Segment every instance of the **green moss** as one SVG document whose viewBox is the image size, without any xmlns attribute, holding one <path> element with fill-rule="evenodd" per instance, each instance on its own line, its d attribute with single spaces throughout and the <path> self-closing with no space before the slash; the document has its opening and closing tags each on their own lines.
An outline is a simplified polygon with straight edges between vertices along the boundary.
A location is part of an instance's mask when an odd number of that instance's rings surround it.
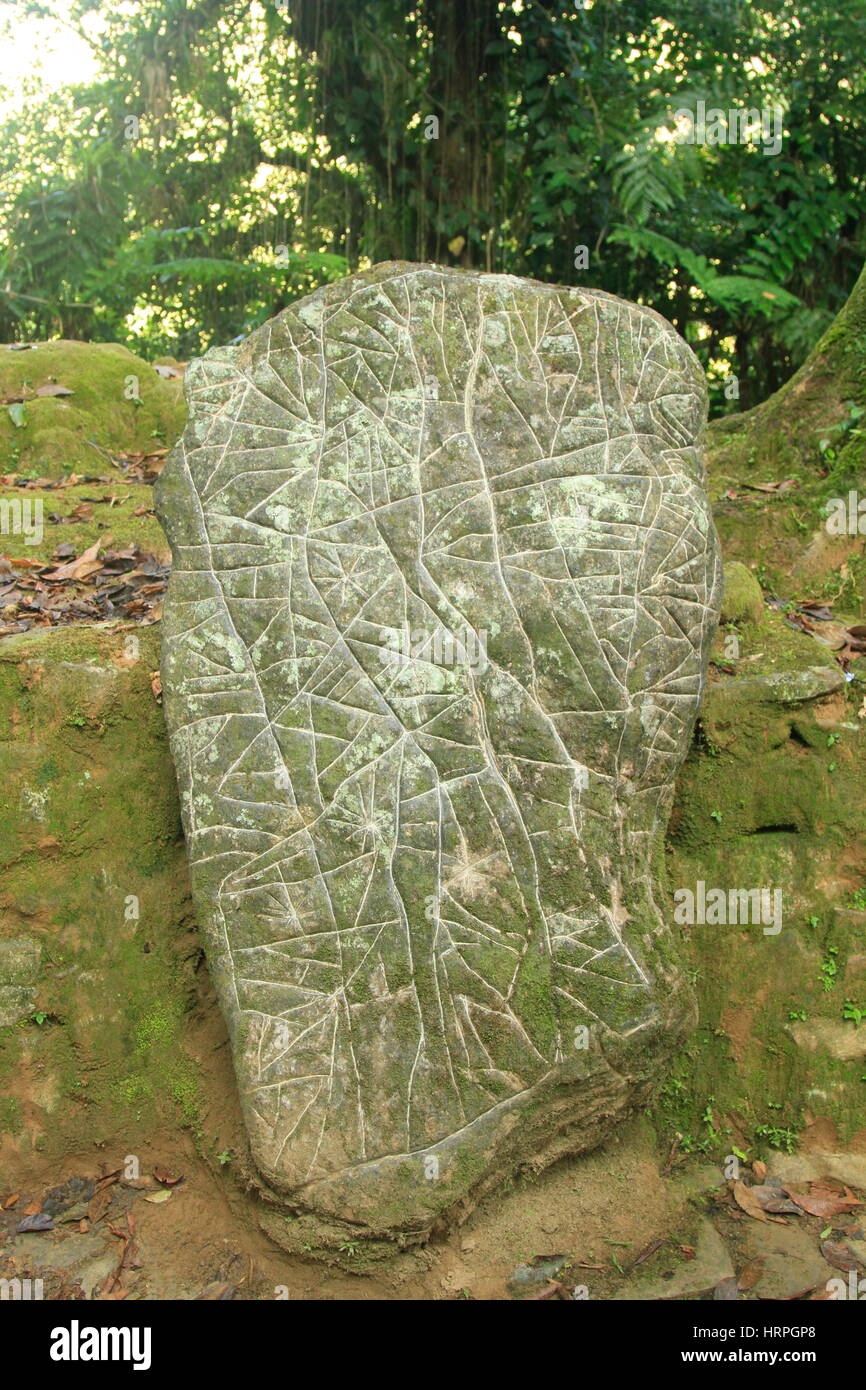
<svg viewBox="0 0 866 1390">
<path fill-rule="evenodd" d="M 724 565 L 724 591 L 721 612 L 721 621 L 738 624 L 744 622 L 758 623 L 762 619 L 764 611 L 763 597 L 760 586 L 754 576 L 745 565 L 732 560 Z"/>
<path fill-rule="evenodd" d="M 168 549 L 164 535 L 152 511 L 152 489 L 148 484 L 126 481 L 119 475 L 111 484 L 94 482 L 78 484 L 57 489 L 31 489 L 24 493 L 18 488 L 0 488 L 0 503 L 20 500 L 22 496 L 42 504 L 42 534 L 32 543 L 22 535 L 8 533 L 0 535 L 0 549 L 13 557 L 48 562 L 59 545 L 70 545 L 76 555 L 80 555 L 98 540 L 116 550 L 135 545 L 145 552 L 167 557 Z M 92 506 L 92 515 L 83 517 L 75 515 L 85 502 Z M 100 473 L 110 471 L 108 464 L 100 466 Z M 31 511 L 32 522 L 39 514 Z"/>
<path fill-rule="evenodd" d="M 537 1048 L 550 1056 L 555 1049 L 559 1029 L 551 982 L 551 967 L 549 957 L 538 948 L 531 946 L 524 957 L 515 991 L 515 1006 L 526 1030 Z"/>
<path fill-rule="evenodd" d="M 180 1111 L 185 1123 L 196 1131 L 200 1128 L 202 1112 L 202 1101 L 198 1075 L 191 1065 L 178 1062 L 168 1076 L 168 1087 L 170 1095 Z"/>
<path fill-rule="evenodd" d="M 19 1101 L 13 1097 L 0 1098 L 0 1135 L 5 1133 L 13 1135 L 19 1134 L 22 1128 L 22 1120 Z"/>
<path fill-rule="evenodd" d="M 0 868 L 4 884 L 0 936 L 34 936 L 43 948 L 34 1006 L 61 1026 L 0 1029 L 0 1075 L 35 1078 L 21 1143 L 43 1143 L 55 1157 L 82 1144 L 148 1129 L 163 1121 L 190 1124 L 197 1113 L 195 1068 L 185 1059 L 183 1040 L 189 1008 L 195 996 L 195 966 L 200 952 L 192 926 L 176 790 L 161 711 L 150 687 L 150 672 L 158 663 L 158 632 L 139 628 L 140 658 L 131 663 L 123 647 L 129 630 L 122 626 L 42 630 L 0 642 L 0 771 L 11 813 L 0 819 Z"/>
<path fill-rule="evenodd" d="M 175 1001 L 171 1003 L 161 1002 L 153 1007 L 138 1024 L 135 1031 L 136 1048 L 139 1053 L 147 1053 L 174 1040 L 177 1034 L 180 1015 Z"/>
<path fill-rule="evenodd" d="M 838 1019 L 848 973 L 863 958 L 863 916 L 848 906 L 866 860 L 866 809 L 861 792 L 866 776 L 866 730 L 848 713 L 838 669 L 813 639 L 787 628 L 778 613 L 768 613 L 759 624 L 746 624 L 740 631 L 740 659 L 726 663 L 736 672 L 707 686 L 696 739 L 680 777 L 668 838 L 667 854 L 671 887 L 695 889 L 696 881 L 725 890 L 765 887 L 782 892 L 782 931 L 765 936 L 761 924 L 681 926 L 678 937 L 699 1001 L 700 1028 L 679 1054 L 654 1113 L 665 1134 L 682 1133 L 684 1146 L 723 1155 L 735 1141 L 760 1149 L 793 1146 L 810 1115 L 832 1121 L 843 1144 L 863 1125 L 862 1065 L 798 1045 L 792 1026 L 803 1012 L 809 1020 Z M 719 1139 L 711 1141 L 703 1119 L 710 1104 Z M 829 993 L 823 964 L 833 961 Z"/>
<path fill-rule="evenodd" d="M 161 378 L 148 363 L 117 344 L 96 344 L 63 340 L 39 344 L 30 351 L 0 354 L 0 398 L 25 396 L 25 425 L 17 428 L 5 408 L 0 410 L 0 448 L 6 457 L 3 472 L 14 471 L 35 476 L 60 477 L 71 471 L 90 474 L 104 473 L 110 465 L 107 455 L 150 451 L 172 444 L 181 432 L 186 413 L 178 381 Z M 37 388 L 52 383 L 66 386 L 74 394 L 60 397 L 38 397 Z M 140 401 L 129 398 L 136 382 Z"/>
<path fill-rule="evenodd" d="M 112 1092 L 123 1105 L 132 1109 L 139 1109 L 142 1102 L 151 1102 L 153 1095 L 153 1085 L 147 1078 L 140 1076 L 134 1077 L 123 1077 L 114 1082 L 111 1088 Z"/>
</svg>

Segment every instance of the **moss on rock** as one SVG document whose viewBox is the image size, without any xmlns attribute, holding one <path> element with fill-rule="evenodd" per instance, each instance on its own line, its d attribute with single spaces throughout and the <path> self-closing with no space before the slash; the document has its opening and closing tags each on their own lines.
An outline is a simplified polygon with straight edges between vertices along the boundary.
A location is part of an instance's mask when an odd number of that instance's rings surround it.
<svg viewBox="0 0 866 1390">
<path fill-rule="evenodd" d="M 734 469 L 745 463 L 757 464 L 769 478 L 783 477 L 798 465 L 812 466 L 818 456 L 819 433 L 842 423 L 848 402 L 866 403 L 866 268 L 851 291 L 848 301 L 800 368 L 780 390 L 752 410 L 713 421 L 709 433 L 709 448 L 718 468 Z"/>
<path fill-rule="evenodd" d="M 750 411 L 712 421 L 707 434 L 707 479 L 714 515 L 726 558 L 757 566 L 762 584 L 787 597 L 824 597 L 856 611 L 866 604 L 866 535 L 862 531 L 833 535 L 827 528 L 828 511 L 855 491 L 860 498 L 866 493 L 866 434 L 862 427 L 866 405 L 866 273 L 864 269 L 845 306 L 796 374 L 774 395 Z"/>
<path fill-rule="evenodd" d="M 56 1156 L 94 1142 L 131 1139 L 159 1119 L 188 1124 L 195 1114 L 196 1073 L 183 1048 L 184 1024 L 194 996 L 194 970 L 201 955 L 191 916 L 174 778 L 168 755 L 162 716 L 149 684 L 159 653 L 157 631 L 107 626 L 43 630 L 0 642 L 0 768 L 8 810 L 0 823 L 0 974 L 5 987 L 29 992 L 15 1016 L 4 1015 L 0 1029 L 0 1087 L 17 1103 L 13 1112 L 0 1112 L 0 1153 L 25 1155 L 35 1149 Z"/>
<path fill-rule="evenodd" d="M 186 413 L 179 380 L 161 378 L 148 363 L 120 345 L 61 340 L 37 344 L 24 352 L 0 347 L 0 399 L 14 402 L 16 397 L 24 397 L 23 407 L 0 407 L 0 472 L 19 472 L 58 478 L 69 472 L 104 472 L 107 454 L 147 452 L 172 444 L 183 428 Z M 39 396 L 38 389 L 50 385 L 66 387 L 73 395 Z"/>
<path fill-rule="evenodd" d="M 728 561 L 724 567 L 724 589 L 721 612 L 721 621 L 735 623 L 748 622 L 757 623 L 762 619 L 764 609 L 763 596 L 757 580 L 746 566 L 736 561 Z"/>
<path fill-rule="evenodd" d="M 680 1133 L 683 1148 L 703 1150 L 721 1158 L 738 1148 L 755 1156 L 771 1148 L 793 1149 L 812 1126 L 832 1126 L 841 1147 L 865 1141 L 863 1064 L 851 1049 L 820 1047 L 816 1041 L 857 1025 L 844 1017 L 846 997 L 866 998 L 866 914 L 851 908 L 866 868 L 866 733 L 841 672 L 812 639 L 786 627 L 779 613 L 768 613 L 761 623 L 742 629 L 734 675 L 712 681 L 706 690 L 694 746 L 680 777 L 668 841 L 671 889 L 719 888 L 726 894 L 760 888 L 781 892 L 781 930 L 765 930 L 764 919 L 682 924 L 681 944 L 699 999 L 700 1025 L 696 1036 L 683 1048 L 662 1091 L 657 1113 L 666 1131 Z"/>
</svg>

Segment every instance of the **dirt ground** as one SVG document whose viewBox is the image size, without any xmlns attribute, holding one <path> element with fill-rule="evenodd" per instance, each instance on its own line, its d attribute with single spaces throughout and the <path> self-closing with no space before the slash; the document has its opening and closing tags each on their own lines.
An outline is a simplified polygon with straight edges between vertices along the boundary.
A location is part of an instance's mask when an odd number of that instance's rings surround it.
<svg viewBox="0 0 866 1390">
<path fill-rule="evenodd" d="M 206 1162 L 189 1133 L 168 1132 L 137 1148 L 139 1178 L 127 1178 L 121 1151 L 73 1154 L 60 1168 L 30 1162 L 20 1187 L 9 1192 L 7 1169 L 0 1196 L 0 1278 L 42 1279 L 45 1299 L 406 1300 L 557 1298 L 583 1299 L 828 1298 L 827 1280 L 866 1272 L 866 1249 L 859 1201 L 866 1183 L 866 1159 L 856 1155 L 777 1157 L 767 1181 L 785 1184 L 841 1209 L 830 1217 L 797 1209 L 781 1188 L 782 1214 L 758 1216 L 738 1203 L 734 1186 L 716 1166 L 689 1160 L 665 1174 L 652 1127 L 637 1118 L 607 1145 L 587 1156 L 567 1160 L 483 1203 L 464 1225 L 446 1237 L 355 1274 L 312 1258 L 289 1257 L 264 1234 L 258 1223 L 259 1199 L 240 1182 L 236 1161 Z M 744 1171 L 745 1185 L 760 1183 L 761 1172 Z"/>
</svg>

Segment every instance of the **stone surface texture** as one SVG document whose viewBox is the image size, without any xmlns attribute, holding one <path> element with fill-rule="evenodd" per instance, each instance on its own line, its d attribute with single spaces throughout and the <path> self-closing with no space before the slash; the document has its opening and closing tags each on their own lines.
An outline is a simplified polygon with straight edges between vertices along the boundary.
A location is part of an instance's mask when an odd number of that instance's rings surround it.
<svg viewBox="0 0 866 1390">
<path fill-rule="evenodd" d="M 658 315 L 604 294 L 493 275 L 398 263 L 378 266 L 300 300 L 235 348 L 213 350 L 186 371 L 190 423 L 158 482 L 157 507 L 175 556 L 163 632 L 162 679 L 198 914 L 231 1039 L 254 1161 L 270 1194 L 332 1231 L 347 1223 L 366 1235 L 421 1239 L 438 1220 L 458 1217 L 508 1172 L 595 1145 L 644 1097 L 693 1016 L 672 945 L 660 849 L 676 774 L 688 746 L 722 594 L 718 547 L 703 487 L 704 382 L 692 352 Z"/>
</svg>

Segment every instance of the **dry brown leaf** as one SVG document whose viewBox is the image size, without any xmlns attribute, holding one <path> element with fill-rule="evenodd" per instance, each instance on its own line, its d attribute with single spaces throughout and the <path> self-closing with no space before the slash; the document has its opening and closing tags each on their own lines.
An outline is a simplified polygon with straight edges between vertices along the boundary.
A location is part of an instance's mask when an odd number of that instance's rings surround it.
<svg viewBox="0 0 866 1390">
<path fill-rule="evenodd" d="M 815 640 L 835 651 L 840 651 L 848 645 L 846 630 L 842 624 L 834 621 L 822 621 L 820 625 L 811 629 L 811 634 Z"/>
<path fill-rule="evenodd" d="M 846 1246 L 838 1242 L 827 1240 L 821 1242 L 820 1249 L 824 1259 L 834 1267 L 846 1273 L 852 1270 L 859 1271 L 859 1263 Z"/>
<path fill-rule="evenodd" d="M 664 1246 L 666 1242 L 664 1238 L 659 1238 L 644 1246 L 629 1266 L 628 1265 L 629 1272 L 637 1267 L 651 1257 L 656 1251 Z"/>
<path fill-rule="evenodd" d="M 95 1224 L 104 1217 L 112 1201 L 111 1185 L 106 1185 L 98 1190 L 88 1205 L 88 1218 Z"/>
<path fill-rule="evenodd" d="M 102 565 L 97 557 L 100 549 L 110 543 L 112 537 L 106 537 L 96 541 L 76 559 L 71 561 L 48 573 L 46 577 L 53 581 L 62 580 L 81 580 L 100 569 Z"/>
<path fill-rule="evenodd" d="M 802 1192 L 789 1186 L 784 1189 L 795 1203 L 810 1215 L 826 1219 L 852 1210 L 862 1204 L 846 1187 L 844 1198 L 828 1188 L 813 1185 L 809 1192 Z"/>
<path fill-rule="evenodd" d="M 794 1215 L 802 1215 L 802 1209 L 786 1195 L 786 1190 L 779 1185 L 752 1185 L 750 1191 L 765 1212 L 772 1213 L 784 1213 Z"/>
<path fill-rule="evenodd" d="M 719 1282 L 715 1287 L 713 1291 L 713 1297 L 714 1301 L 736 1301 L 739 1296 L 739 1291 L 737 1281 L 735 1277 L 729 1276 Z"/>
<path fill-rule="evenodd" d="M 783 494 L 797 487 L 798 483 L 796 479 L 787 479 L 778 482 L 760 483 L 753 483 L 743 482 L 739 485 L 747 489 L 769 494 Z"/>
<path fill-rule="evenodd" d="M 171 1175 L 167 1169 L 161 1165 L 156 1165 L 153 1170 L 153 1175 L 156 1180 L 167 1187 L 172 1187 L 183 1181 L 183 1175 L 177 1176 Z"/>
<path fill-rule="evenodd" d="M 746 1291 L 752 1288 L 761 1278 L 764 1268 L 764 1261 L 760 1257 L 748 1262 L 741 1271 L 737 1280 L 737 1285 L 740 1291 Z"/>
<path fill-rule="evenodd" d="M 741 1180 L 737 1180 L 734 1184 L 732 1190 L 735 1200 L 742 1210 L 748 1215 L 759 1221 L 766 1222 L 770 1219 L 764 1212 L 759 1201 L 753 1194 L 748 1186 Z"/>
</svg>

